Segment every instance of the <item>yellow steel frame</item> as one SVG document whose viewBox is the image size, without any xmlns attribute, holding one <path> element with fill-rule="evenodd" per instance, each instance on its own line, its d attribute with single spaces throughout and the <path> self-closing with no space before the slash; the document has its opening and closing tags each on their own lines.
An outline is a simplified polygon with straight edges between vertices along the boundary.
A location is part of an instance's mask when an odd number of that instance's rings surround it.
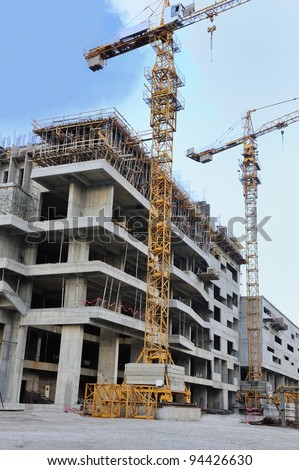
<svg viewBox="0 0 299 470">
<path fill-rule="evenodd" d="M 246 241 L 246 273 L 247 295 L 247 319 L 248 341 L 248 371 L 246 380 L 251 381 L 264 380 L 261 365 L 260 322 L 259 274 L 258 267 L 258 251 L 257 228 L 257 208 L 258 186 L 259 182 L 258 173 L 259 168 L 256 149 L 257 145 L 254 137 L 250 137 L 244 140 L 243 176 L 243 187 L 245 202 L 245 219 Z M 249 111 L 246 117 L 245 135 L 253 135 L 253 129 L 251 117 L 251 112 Z"/>
<path fill-rule="evenodd" d="M 158 387 L 152 386 L 130 385 L 124 384 L 101 384 L 95 383 L 86 385 L 83 414 L 101 418 L 129 418 L 152 419 L 156 419 L 158 399 Z"/>
<path fill-rule="evenodd" d="M 259 391 L 260 390 L 252 389 L 244 392 L 244 404 L 246 409 L 249 408 L 258 408 L 260 405 L 260 398 L 264 398 L 264 396 L 262 397 Z"/>
<path fill-rule="evenodd" d="M 142 386 L 129 385 L 124 386 L 124 390 L 126 397 L 126 418 L 152 419 L 156 419 L 157 414 L 158 394 L 158 388 L 153 386 Z"/>
<path fill-rule="evenodd" d="M 144 347 L 142 354 L 143 362 L 148 363 L 158 362 L 166 364 L 172 362 L 168 346 L 169 306 L 171 254 L 172 185 L 173 139 L 173 135 L 176 130 L 177 102 L 177 91 L 179 78 L 175 68 L 174 59 L 174 46 L 173 35 L 171 31 L 155 38 L 156 62 L 152 70 L 151 83 L 151 111 L 152 145 L 150 185 L 150 203 L 148 237 L 147 291 L 146 303 Z"/>
<path fill-rule="evenodd" d="M 85 389 L 84 400 L 83 411 L 83 415 L 92 415 L 93 413 L 94 390 L 96 384 L 94 383 L 87 383 Z"/>
<path fill-rule="evenodd" d="M 284 403 L 291 403 L 295 404 L 299 402 L 299 386 L 279 386 L 275 391 L 273 395 L 272 400 L 279 409 L 280 407 L 280 394 L 283 393 L 284 401 Z"/>
<path fill-rule="evenodd" d="M 123 391 L 121 385 L 115 384 L 95 384 L 94 391 L 93 400 L 92 417 L 111 418 L 117 418 L 121 416 L 124 405 L 124 400 Z"/>
</svg>

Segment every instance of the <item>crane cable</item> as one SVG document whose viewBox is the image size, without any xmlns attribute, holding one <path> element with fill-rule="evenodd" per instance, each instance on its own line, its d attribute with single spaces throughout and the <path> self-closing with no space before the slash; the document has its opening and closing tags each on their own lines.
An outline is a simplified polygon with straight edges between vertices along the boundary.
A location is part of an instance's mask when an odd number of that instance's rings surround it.
<svg viewBox="0 0 299 470">
<path fill-rule="evenodd" d="M 240 118 L 237 122 L 230 127 L 220 136 L 219 136 L 217 140 L 215 140 L 214 145 L 216 144 L 220 145 L 227 137 L 232 131 L 234 131 L 237 126 L 242 122 L 242 118 Z"/>
<path fill-rule="evenodd" d="M 142 10 L 140 12 L 118 31 L 118 33 L 124 30 L 144 12 L 148 9 L 149 9 L 153 12 L 149 15 L 149 18 L 154 15 L 159 8 L 161 4 L 162 4 L 164 0 L 156 0 L 156 1 L 152 3 L 146 7 Z M 153 9 L 150 7 L 158 3 L 160 3 L 159 4 L 155 10 L 151 10 Z"/>
<path fill-rule="evenodd" d="M 283 104 L 298 100 L 299 98 L 299 97 L 296 97 L 288 100 L 286 100 L 272 104 L 250 110 L 247 113 L 247 115 L 257 111 L 267 109 L 271 107 L 277 106 Z M 281 130 L 282 146 L 282 153 L 284 150 L 284 130 Z M 243 119 L 244 119 L 247 117 L 245 116 Z"/>
<path fill-rule="evenodd" d="M 251 113 L 261 110 L 265 109 L 279 105 L 284 104 L 289 102 L 294 101 L 299 99 L 299 97 L 296 97 L 291 99 L 279 102 L 269 105 L 268 105 L 261 107 L 250 110 L 248 111 Z"/>
<path fill-rule="evenodd" d="M 146 7 L 141 11 L 125 25 L 120 29 L 114 33 L 114 34 L 112 37 L 118 36 L 116 35 L 118 34 L 124 30 L 134 21 L 145 11 L 148 9 L 149 9 L 153 12 L 149 15 L 148 19 L 149 18 L 156 13 L 156 12 L 160 6 L 162 4 L 163 0 L 156 0 L 156 1 L 152 3 Z M 160 3 L 159 4 L 155 10 L 151 10 L 153 9 L 150 7 L 158 3 Z M 106 37 L 104 40 L 104 38 L 100 41 L 103 42 L 104 42 L 111 39 L 111 37 Z"/>
<path fill-rule="evenodd" d="M 243 117 L 230 127 L 219 137 L 215 140 L 213 145 L 216 146 L 216 144 L 220 146 L 224 139 L 226 139 L 229 134 L 241 123 L 241 121 L 245 119 L 245 117 Z M 291 99 L 282 101 L 261 107 L 250 110 L 247 112 L 252 113 L 261 110 L 276 106 L 298 100 L 299 98 L 299 97 L 296 97 Z M 282 136 L 282 146 L 283 148 L 284 133 L 283 131 Z"/>
</svg>

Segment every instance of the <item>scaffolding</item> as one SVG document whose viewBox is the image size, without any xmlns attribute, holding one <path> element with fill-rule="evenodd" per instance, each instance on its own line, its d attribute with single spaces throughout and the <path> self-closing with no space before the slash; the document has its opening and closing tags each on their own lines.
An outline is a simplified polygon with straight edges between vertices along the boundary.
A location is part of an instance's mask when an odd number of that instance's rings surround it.
<svg viewBox="0 0 299 470">
<path fill-rule="evenodd" d="M 128 123 L 122 115 L 114 108 L 39 121 L 33 121 L 34 133 L 40 138 L 41 143 L 34 146 L 32 157 L 33 162 L 38 166 L 45 167 L 92 160 L 104 159 L 114 168 L 134 187 L 147 199 L 149 199 L 150 160 L 150 150 L 141 137 Z M 194 203 L 188 193 L 173 179 L 173 191 L 172 220 L 174 224 L 183 234 L 187 236 L 206 252 L 210 250 L 210 236 L 211 226 L 209 216 L 204 203 Z"/>
<path fill-rule="evenodd" d="M 28 220 L 36 215 L 37 205 L 37 199 L 26 192 L 19 186 L 15 184 L 2 184 L 0 187 L 0 213 L 7 215 L 14 215 L 23 219 Z"/>
<path fill-rule="evenodd" d="M 212 230 L 211 235 L 211 241 L 215 244 L 219 246 L 235 260 L 239 264 L 246 264 L 245 256 L 244 258 L 243 253 L 243 248 L 236 238 L 228 236 L 227 229 L 225 226 L 220 226 Z"/>
<path fill-rule="evenodd" d="M 275 316 L 271 311 L 268 318 L 263 318 L 263 322 L 266 323 L 270 324 L 271 327 L 278 332 L 279 331 L 284 331 L 288 329 L 288 325 L 285 323 L 283 318 Z"/>
</svg>

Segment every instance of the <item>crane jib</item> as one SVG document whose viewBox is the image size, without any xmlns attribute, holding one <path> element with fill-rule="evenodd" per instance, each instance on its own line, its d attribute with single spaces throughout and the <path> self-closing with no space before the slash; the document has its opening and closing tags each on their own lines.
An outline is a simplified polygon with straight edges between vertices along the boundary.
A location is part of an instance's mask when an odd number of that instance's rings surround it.
<svg viewBox="0 0 299 470">
<path fill-rule="evenodd" d="M 157 24 L 153 24 L 152 20 L 150 19 L 132 27 L 124 29 L 119 35 L 114 36 L 113 40 L 107 44 L 93 48 L 84 54 L 87 61 L 91 61 L 91 70 L 100 70 L 104 65 L 104 61 L 139 48 L 154 42 L 157 35 L 162 36 L 168 32 L 177 30 L 199 21 L 207 19 L 213 21 L 214 17 L 223 12 L 229 10 L 242 4 L 247 3 L 252 0 L 222 0 L 195 12 L 195 2 L 185 8 L 181 3 L 165 8 L 163 21 Z M 98 58 L 98 63 L 93 59 Z"/>
<path fill-rule="evenodd" d="M 202 160 L 200 159 L 206 155 L 213 155 L 237 146 L 245 142 L 245 140 L 250 138 L 255 139 L 268 133 L 288 127 L 291 124 L 299 121 L 299 109 L 293 112 L 285 115 L 274 120 L 268 122 L 264 124 L 253 133 L 246 135 L 240 137 L 234 140 L 222 145 L 218 147 L 213 146 L 204 150 L 200 152 L 195 152 L 194 149 L 189 149 L 187 152 L 187 156 L 192 159 L 206 164 L 206 160 Z"/>
</svg>

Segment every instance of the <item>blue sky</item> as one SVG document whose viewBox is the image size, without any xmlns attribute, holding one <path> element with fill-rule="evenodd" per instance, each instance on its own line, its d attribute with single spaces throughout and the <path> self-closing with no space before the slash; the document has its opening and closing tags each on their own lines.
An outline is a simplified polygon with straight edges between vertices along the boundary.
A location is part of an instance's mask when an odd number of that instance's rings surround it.
<svg viewBox="0 0 299 470">
<path fill-rule="evenodd" d="M 283 101 L 299 96 L 299 60 L 297 56 L 299 3 L 293 0 L 253 0 L 220 15 L 215 20 L 216 30 L 213 41 L 213 62 L 210 61 L 210 38 L 206 31 L 210 23 L 205 21 L 176 32 L 183 46 L 175 61 L 186 78 L 186 87 L 180 90 L 186 100 L 186 109 L 178 114 L 178 128 L 175 140 L 174 173 L 201 199 L 206 198 L 211 205 L 212 216 L 220 217 L 220 223 L 227 224 L 232 218 L 244 216 L 242 188 L 238 178 L 238 161 L 241 157 L 241 147 L 217 155 L 212 163 L 203 166 L 185 158 L 185 150 L 190 147 L 200 148 L 213 142 L 245 114 L 246 110 Z M 98 42 L 105 43 L 153 0 L 0 0 L 1 25 L 0 36 L 1 70 L 0 79 L 0 135 L 5 136 L 28 133 L 31 129 L 31 119 L 41 119 L 115 106 L 138 131 L 149 129 L 149 110 L 142 98 L 145 80 L 144 67 L 154 65 L 154 52 L 150 46 L 110 61 L 102 72 L 94 73 L 88 70 L 82 51 Z M 259 156 L 262 166 L 258 204 L 260 221 L 266 216 L 272 217 L 264 227 L 272 241 L 259 240 L 260 292 L 298 325 L 299 319 L 296 293 L 298 281 L 298 205 L 299 193 L 297 178 L 299 171 L 297 138 L 299 133 L 299 122 L 285 130 L 283 148 L 280 132 L 276 131 L 259 139 Z M 299 101 L 255 113 L 252 118 L 255 127 L 299 108 Z M 134 21 L 139 23 L 149 14 L 147 10 Z M 210 2 L 197 0 L 199 9 Z M 232 135 L 241 134 L 243 129 L 240 125 Z M 236 229 L 236 236 L 243 232 L 240 224 Z M 243 293 L 245 293 L 245 275 L 243 275 Z"/>
</svg>

